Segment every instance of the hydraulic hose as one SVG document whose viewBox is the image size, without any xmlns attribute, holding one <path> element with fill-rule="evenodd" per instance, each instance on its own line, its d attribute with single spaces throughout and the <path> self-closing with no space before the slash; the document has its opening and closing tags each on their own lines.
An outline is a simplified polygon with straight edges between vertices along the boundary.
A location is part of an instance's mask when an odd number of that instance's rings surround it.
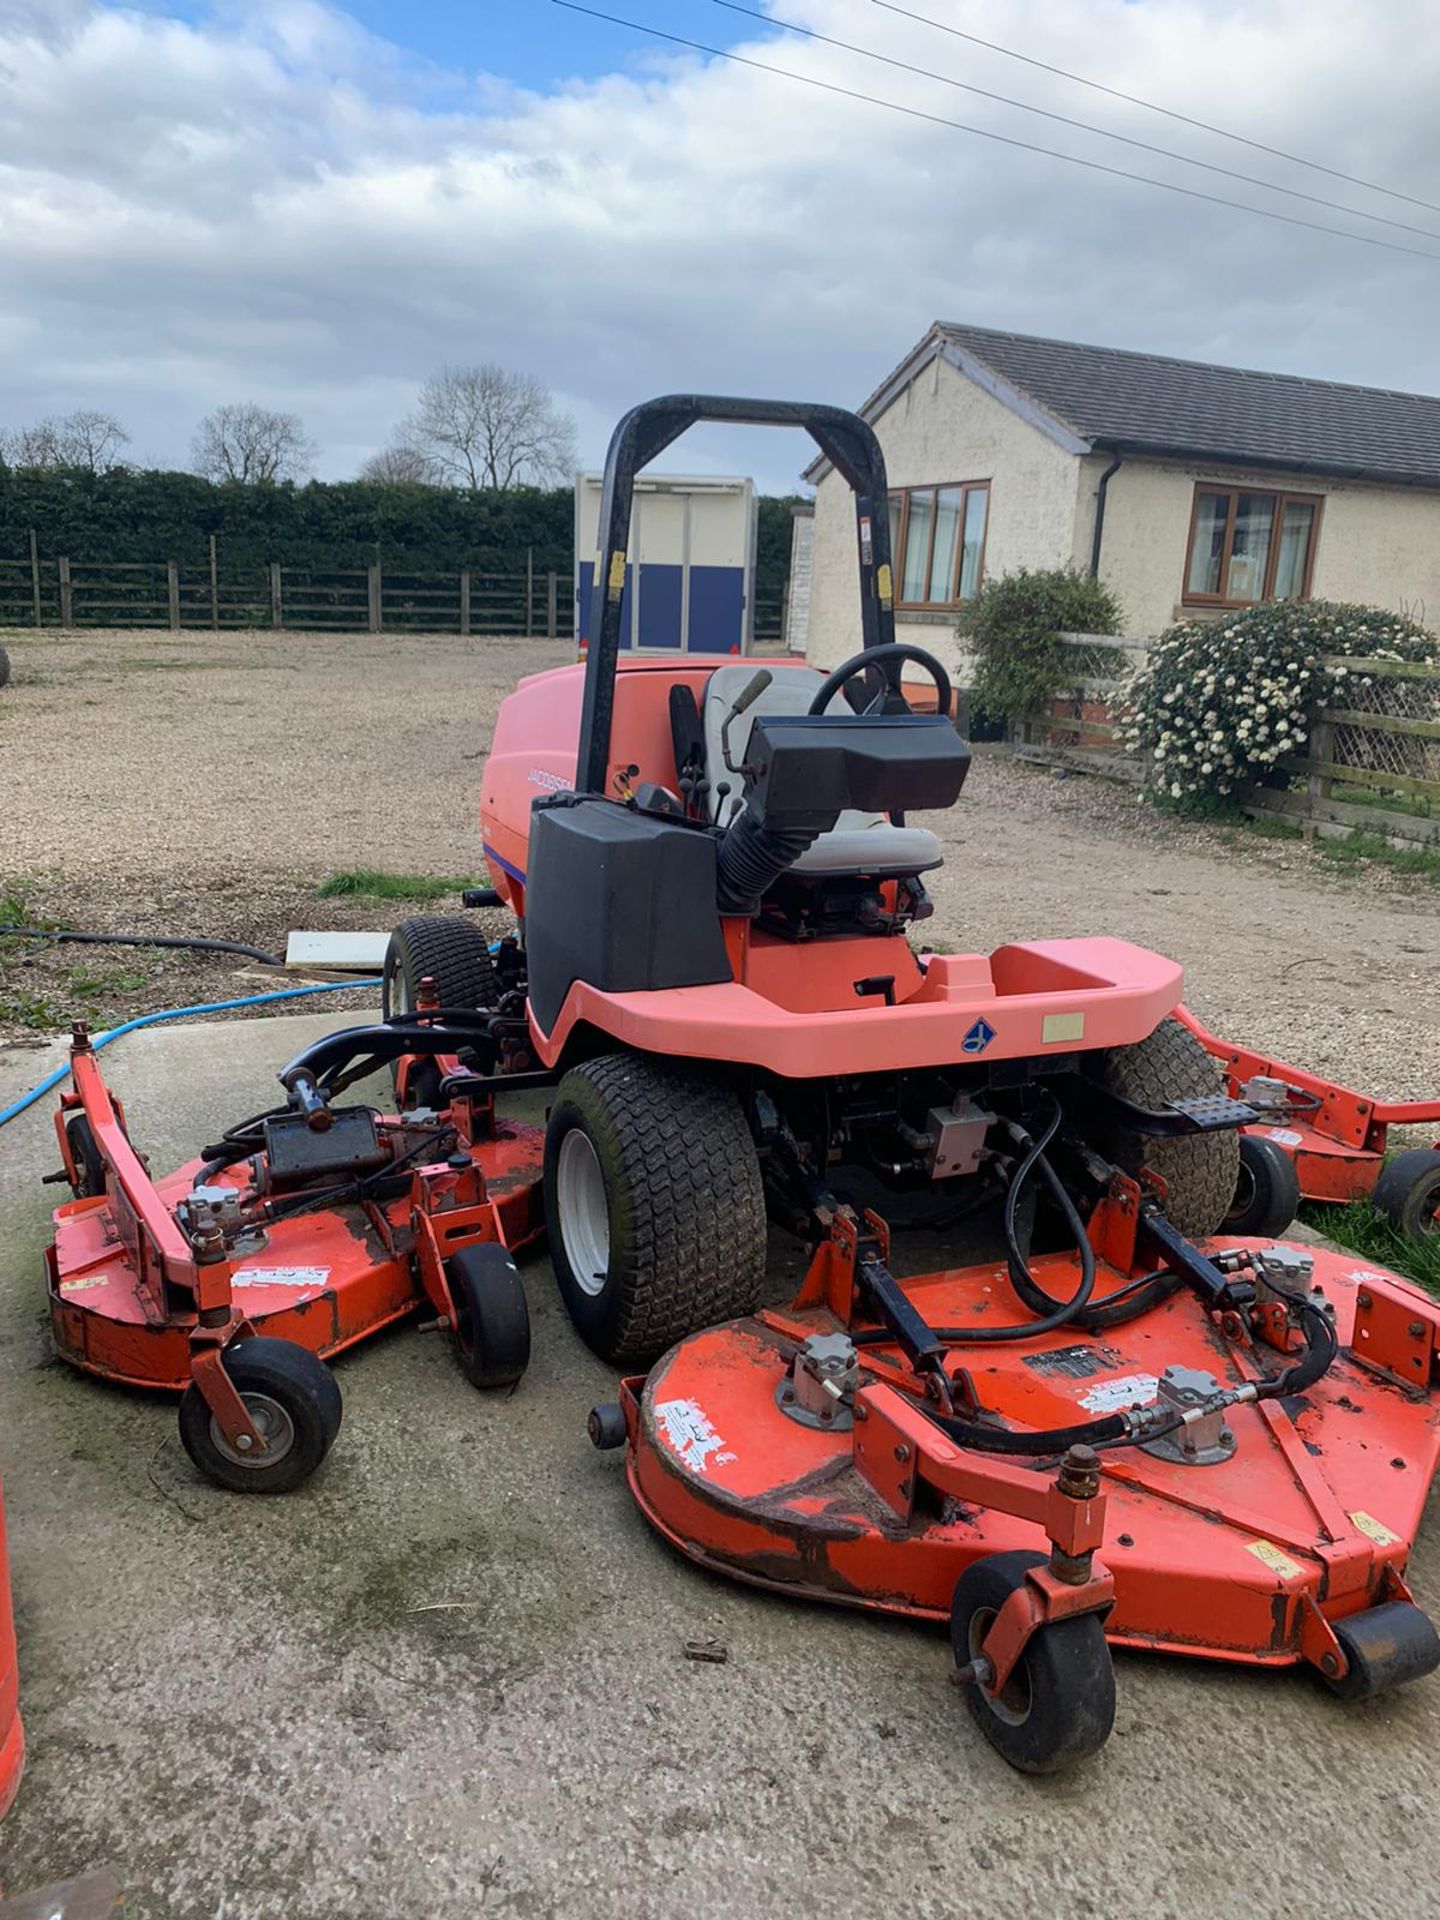
<svg viewBox="0 0 1440 1920">
<path fill-rule="evenodd" d="M 375 988 L 383 984 L 377 979 L 362 979 L 353 981 L 328 982 L 279 990 L 212 1003 L 199 1004 L 142 1015 L 93 1037 L 91 1045 L 97 1051 L 129 1033 L 151 1025 L 187 1017 L 202 1016 L 262 1004 L 285 1001 L 316 994 L 355 988 Z M 70 1069 L 68 1061 L 0 1111 L 0 1125 L 4 1125 L 29 1108 L 68 1077 Z"/>
</svg>

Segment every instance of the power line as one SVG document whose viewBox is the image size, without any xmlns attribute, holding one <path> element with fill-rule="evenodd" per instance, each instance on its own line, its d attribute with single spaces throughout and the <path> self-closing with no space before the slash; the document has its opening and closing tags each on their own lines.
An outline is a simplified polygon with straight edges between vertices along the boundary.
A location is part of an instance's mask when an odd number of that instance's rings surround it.
<svg viewBox="0 0 1440 1920">
<path fill-rule="evenodd" d="M 875 96 L 703 43 L 570 0 L 550 0 L 559 7 L 719 59 L 790 80 L 830 94 L 889 110 L 930 124 L 964 132 L 1015 149 L 1057 159 L 1095 173 L 1151 186 L 1177 195 L 1300 228 L 1423 259 L 1440 261 L 1440 253 L 1310 220 L 1291 214 L 1256 206 L 1081 157 Z"/>
<path fill-rule="evenodd" d="M 1432 203 L 1401 191 L 1356 177 L 1320 162 L 1313 161 L 1085 77 L 897 4 L 895 0 L 873 0 L 873 3 L 891 12 L 1133 105 L 1303 167 L 1311 169 L 1362 189 L 1386 195 L 1432 212 L 1440 212 L 1440 203 Z"/>
<path fill-rule="evenodd" d="M 1339 203 L 1327 198 L 1253 176 L 1097 126 L 975 85 L 776 17 L 734 0 L 712 0 L 713 4 L 777 28 L 846 51 L 914 75 L 945 84 L 989 100 L 1103 138 L 1271 192 L 1301 200 L 1325 209 L 1382 224 L 1410 234 L 1440 240 L 1440 231 L 1423 228 Z"/>
</svg>

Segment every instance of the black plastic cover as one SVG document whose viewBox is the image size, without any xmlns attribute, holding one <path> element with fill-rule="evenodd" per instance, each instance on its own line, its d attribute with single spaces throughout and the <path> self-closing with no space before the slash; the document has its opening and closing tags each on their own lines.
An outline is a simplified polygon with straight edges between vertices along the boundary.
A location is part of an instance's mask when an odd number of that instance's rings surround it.
<svg viewBox="0 0 1440 1920">
<path fill-rule="evenodd" d="M 526 892 L 526 942 L 530 999 L 541 1028 L 550 1031 L 574 982 L 583 981 L 608 993 L 725 983 L 732 978 L 716 902 L 716 839 L 707 831 L 677 820 L 647 815 L 599 798 L 538 802 L 532 815 Z"/>
<path fill-rule="evenodd" d="M 845 809 L 885 813 L 949 808 L 957 800 L 970 765 L 970 750 L 944 715 L 871 716 L 867 717 L 762 715 L 754 722 L 747 748 L 747 805 L 778 828 L 828 830 Z"/>
</svg>

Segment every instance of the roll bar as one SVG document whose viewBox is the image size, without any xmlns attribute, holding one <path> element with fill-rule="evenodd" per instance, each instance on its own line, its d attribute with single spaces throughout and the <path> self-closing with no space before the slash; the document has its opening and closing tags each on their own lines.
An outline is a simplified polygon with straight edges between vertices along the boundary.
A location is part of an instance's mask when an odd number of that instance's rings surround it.
<svg viewBox="0 0 1440 1920">
<path fill-rule="evenodd" d="M 883 455 L 872 428 L 855 413 L 829 404 L 678 394 L 655 398 L 630 409 L 617 424 L 607 452 L 599 514 L 598 552 L 592 589 L 576 790 L 599 794 L 605 790 L 621 625 L 621 605 L 636 475 L 693 424 L 706 421 L 804 428 L 848 484 L 854 494 L 860 573 L 862 643 L 866 649 L 894 642 L 894 621 L 887 478 Z"/>
</svg>

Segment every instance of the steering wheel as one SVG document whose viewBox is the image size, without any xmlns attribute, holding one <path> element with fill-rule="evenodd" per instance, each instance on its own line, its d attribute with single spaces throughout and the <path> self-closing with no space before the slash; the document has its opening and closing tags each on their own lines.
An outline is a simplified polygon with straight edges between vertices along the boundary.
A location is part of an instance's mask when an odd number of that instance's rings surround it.
<svg viewBox="0 0 1440 1920">
<path fill-rule="evenodd" d="M 924 669 L 936 687 L 939 714 L 949 717 L 951 705 L 951 685 L 945 669 L 933 655 L 921 648 L 907 643 L 892 643 L 863 650 L 837 666 L 817 689 L 807 711 L 812 717 L 822 714 L 838 691 L 853 680 L 873 669 L 909 660 Z M 910 712 L 897 678 L 894 682 L 885 674 L 878 694 L 860 712 L 865 715 L 897 711 Z"/>
</svg>

